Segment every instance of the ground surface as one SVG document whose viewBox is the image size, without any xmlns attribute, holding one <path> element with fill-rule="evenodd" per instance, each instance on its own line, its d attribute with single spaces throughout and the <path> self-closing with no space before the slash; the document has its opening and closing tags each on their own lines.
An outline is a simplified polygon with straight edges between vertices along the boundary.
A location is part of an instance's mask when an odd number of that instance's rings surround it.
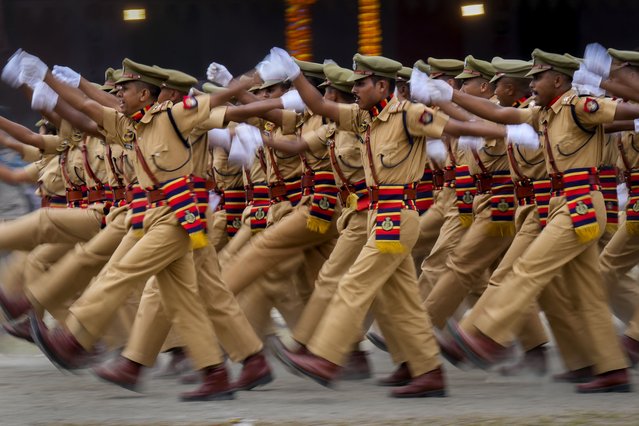
<svg viewBox="0 0 639 426">
<path fill-rule="evenodd" d="M 289 374 L 274 360 L 276 380 L 260 390 L 239 393 L 234 401 L 199 403 L 182 403 L 177 400 L 178 393 L 193 388 L 170 379 L 146 378 L 145 394 L 136 394 L 99 381 L 86 370 L 77 375 L 61 373 L 32 347 L 0 334 L 0 425 L 212 425 L 217 424 L 266 425 L 399 425 L 419 424 L 440 425 L 511 425 L 562 424 L 579 425 L 612 424 L 617 425 L 639 424 L 639 397 L 637 393 L 617 394 L 581 395 L 574 393 L 572 385 L 552 383 L 548 377 L 505 378 L 478 370 L 461 371 L 445 363 L 449 384 L 449 396 L 445 398 L 398 400 L 387 397 L 388 389 L 376 386 L 373 379 L 356 382 L 341 382 L 335 390 L 328 390 L 312 382 Z M 372 347 L 370 351 L 376 377 L 388 374 L 393 368 L 386 354 Z M 632 372 L 635 385 L 639 388 L 639 375 L 636 370 Z M 553 355 L 552 369 L 556 372 L 561 369 Z"/>
</svg>

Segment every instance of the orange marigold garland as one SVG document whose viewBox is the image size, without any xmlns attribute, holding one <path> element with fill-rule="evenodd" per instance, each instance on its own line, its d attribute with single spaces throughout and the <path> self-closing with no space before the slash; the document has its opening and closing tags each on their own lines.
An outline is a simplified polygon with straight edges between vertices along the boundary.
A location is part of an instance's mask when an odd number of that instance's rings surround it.
<svg viewBox="0 0 639 426">
<path fill-rule="evenodd" d="M 311 15 L 310 8 L 317 0 L 287 0 L 286 17 L 287 28 L 286 29 L 286 44 L 288 52 L 293 56 L 300 60 L 309 61 L 313 60 L 312 49 Z"/>
<path fill-rule="evenodd" d="M 375 55 L 377 56 L 382 54 L 382 49 L 381 44 L 382 40 L 380 18 L 380 0 L 359 0 L 359 53 L 366 55 Z"/>
</svg>

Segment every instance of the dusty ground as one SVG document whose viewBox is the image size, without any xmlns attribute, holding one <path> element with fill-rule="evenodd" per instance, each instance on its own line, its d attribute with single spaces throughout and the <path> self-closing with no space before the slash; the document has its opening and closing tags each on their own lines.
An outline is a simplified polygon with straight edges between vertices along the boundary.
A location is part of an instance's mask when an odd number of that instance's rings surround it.
<svg viewBox="0 0 639 426">
<path fill-rule="evenodd" d="M 234 401 L 199 403 L 182 403 L 177 400 L 178 393 L 191 388 L 170 379 L 151 379 L 148 373 L 144 395 L 136 394 L 99 381 L 86 370 L 77 375 L 61 373 L 32 347 L 7 336 L 0 336 L 0 425 L 214 425 L 218 424 L 259 425 L 399 425 L 419 424 L 440 425 L 545 425 L 556 424 L 579 425 L 639 425 L 639 398 L 636 393 L 618 394 L 582 395 L 574 393 L 572 385 L 552 383 L 549 378 L 501 378 L 496 374 L 476 370 L 462 371 L 446 364 L 449 383 L 449 398 L 398 400 L 387 397 L 388 389 L 376 386 L 373 379 L 356 382 L 341 382 L 336 390 L 330 390 L 285 372 L 276 361 L 272 360 L 277 378 L 273 383 L 260 390 L 239 393 Z M 393 368 L 386 354 L 375 349 L 370 349 L 376 377 L 389 373 Z M 632 372 L 634 383 L 639 387 L 639 373 Z M 553 356 L 552 370 L 559 371 L 560 367 Z"/>
</svg>

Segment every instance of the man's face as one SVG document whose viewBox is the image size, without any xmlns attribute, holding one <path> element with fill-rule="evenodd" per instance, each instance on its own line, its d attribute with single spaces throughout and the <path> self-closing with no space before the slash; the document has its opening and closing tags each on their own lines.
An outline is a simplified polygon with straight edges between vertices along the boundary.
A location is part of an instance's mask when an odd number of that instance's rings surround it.
<svg viewBox="0 0 639 426">
<path fill-rule="evenodd" d="M 512 106 L 515 101 L 513 91 L 514 93 L 512 82 L 506 77 L 501 77 L 496 83 L 495 93 L 501 106 Z"/>
<path fill-rule="evenodd" d="M 382 82 L 378 80 L 375 84 L 372 78 L 368 77 L 355 81 L 352 91 L 356 98 L 356 102 L 361 109 L 368 110 L 374 106 L 383 99 L 385 98 L 384 93 L 381 87 Z"/>
<path fill-rule="evenodd" d="M 148 95 L 148 90 L 143 89 L 132 81 L 122 83 L 121 88 L 117 93 L 120 102 L 120 108 L 123 113 L 127 115 L 130 115 L 143 108 L 147 105 L 149 100 Z"/>
<path fill-rule="evenodd" d="M 281 84 L 276 84 L 274 85 L 269 87 L 265 89 L 264 88 L 265 94 L 265 99 L 278 98 L 282 96 L 286 91 L 283 85 Z"/>
<path fill-rule="evenodd" d="M 482 84 L 485 80 L 479 77 L 464 79 L 460 91 L 470 95 L 479 97 L 483 96 L 481 88 Z"/>
<path fill-rule="evenodd" d="M 557 93 L 555 81 L 556 74 L 550 71 L 545 71 L 540 73 L 534 74 L 530 86 L 536 104 L 544 107 L 549 106 L 550 102 L 561 93 Z"/>
</svg>

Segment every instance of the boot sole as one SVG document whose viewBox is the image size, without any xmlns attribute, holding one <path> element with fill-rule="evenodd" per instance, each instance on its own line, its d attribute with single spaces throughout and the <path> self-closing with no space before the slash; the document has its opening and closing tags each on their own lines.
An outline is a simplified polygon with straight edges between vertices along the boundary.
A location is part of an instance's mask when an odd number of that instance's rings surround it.
<svg viewBox="0 0 639 426">
<path fill-rule="evenodd" d="M 49 350 L 48 346 L 44 343 L 44 339 L 42 334 L 38 325 L 38 320 L 36 313 L 32 311 L 29 313 L 29 317 L 31 332 L 34 342 L 42 352 L 57 369 L 63 372 L 72 372 L 72 368 L 66 363 L 60 360 L 53 352 Z"/>
<path fill-rule="evenodd" d="M 270 372 L 269 373 L 246 385 L 241 387 L 234 387 L 235 392 L 236 391 L 248 391 L 254 389 L 255 387 L 265 385 L 273 381 L 274 377 Z"/>
<path fill-rule="evenodd" d="M 404 386 L 410 383 L 410 380 L 405 380 L 407 381 L 389 382 L 377 382 L 377 386 L 384 387 L 397 387 Z"/>
<path fill-rule="evenodd" d="M 411 394 L 395 394 L 391 393 L 391 396 L 397 398 L 410 398 L 433 397 L 446 397 L 447 395 L 446 391 L 444 390 L 436 390 L 432 391 L 428 391 L 419 393 Z"/>
<path fill-rule="evenodd" d="M 288 371 L 295 375 L 299 377 L 304 377 L 309 378 L 323 386 L 331 389 L 335 389 L 333 383 L 326 380 L 317 376 L 311 374 L 302 369 L 288 359 L 283 353 L 283 349 L 279 347 L 283 344 L 278 341 L 270 341 L 269 349 L 276 359 L 278 359 Z"/>
<path fill-rule="evenodd" d="M 462 350 L 465 354 L 469 361 L 479 368 L 486 370 L 490 368 L 491 364 L 486 361 L 469 348 L 466 344 L 463 338 L 459 334 L 454 326 L 448 321 L 447 327 L 454 340 L 457 344 Z"/>
<path fill-rule="evenodd" d="M 584 390 L 577 388 L 577 393 L 587 394 L 590 393 L 609 393 L 613 392 L 618 393 L 625 393 L 632 392 L 632 386 L 629 384 L 621 384 L 617 385 L 589 390 Z"/>
<path fill-rule="evenodd" d="M 235 400 L 234 392 L 225 392 L 217 394 L 198 397 L 187 397 L 181 396 L 179 401 L 186 402 L 209 401 Z"/>
<path fill-rule="evenodd" d="M 99 375 L 96 371 L 92 370 L 91 369 L 91 373 L 102 382 L 111 384 L 125 389 L 136 393 L 141 394 L 142 392 L 139 384 L 135 384 L 135 385 L 116 382 L 108 379 Z"/>
</svg>

